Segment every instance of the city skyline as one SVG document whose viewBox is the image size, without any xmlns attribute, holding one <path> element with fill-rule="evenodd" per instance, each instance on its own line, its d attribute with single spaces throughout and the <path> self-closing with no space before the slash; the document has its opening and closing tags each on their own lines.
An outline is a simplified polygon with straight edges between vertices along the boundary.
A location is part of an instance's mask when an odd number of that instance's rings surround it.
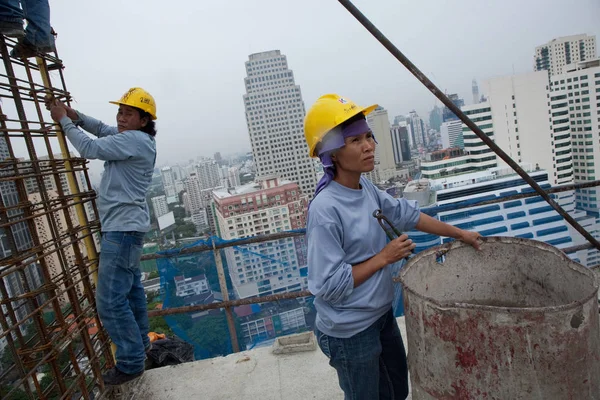
<svg viewBox="0 0 600 400">
<path fill-rule="evenodd" d="M 425 119 L 437 100 L 392 57 L 336 2 L 309 2 L 285 4 L 270 1 L 211 4 L 184 3 L 180 6 L 189 11 L 166 22 L 167 6 L 159 2 L 148 2 L 142 14 L 133 4 L 118 5 L 110 0 L 102 4 L 52 4 L 52 23 L 59 35 L 57 42 L 62 58 L 68 63 L 67 80 L 77 108 L 108 123 L 113 123 L 115 111 L 108 103 L 134 84 L 144 87 L 155 96 L 158 108 L 157 165 L 164 165 L 200 155 L 211 156 L 214 152 L 250 150 L 241 96 L 244 90 L 243 62 L 251 53 L 278 49 L 287 55 L 307 105 L 326 92 L 337 92 L 362 104 L 377 103 L 386 108 L 390 115 L 406 114 L 413 108 Z M 396 45 L 444 91 L 470 99 L 471 81 L 511 74 L 531 71 L 534 48 L 557 37 L 582 33 L 599 36 L 600 32 L 595 16 L 600 15 L 600 4 L 592 0 L 579 1 L 573 5 L 584 12 L 574 14 L 556 13 L 561 4 L 537 1 L 524 4 L 483 5 L 474 1 L 457 4 L 440 4 L 433 9 L 429 5 L 386 1 L 370 2 L 362 0 L 354 2 Z M 168 29 L 148 30 L 148 38 L 139 49 L 144 61 L 151 62 L 153 67 L 140 68 L 138 64 L 126 62 L 132 56 L 110 44 L 132 35 L 137 28 L 128 23 L 130 13 L 137 14 L 143 27 L 164 26 L 176 34 L 165 34 Z M 222 33 L 224 42 L 231 38 L 232 45 L 224 46 L 214 41 L 201 41 L 200 52 L 184 48 L 190 62 L 175 62 L 168 57 L 157 57 L 154 52 L 157 48 L 179 46 L 175 41 L 188 37 L 198 38 L 209 37 L 216 31 Z M 81 30 L 89 31 L 88 45 L 124 61 L 107 65 L 98 70 L 97 61 L 79 56 Z M 74 21 L 70 16 L 74 13 L 96 15 L 121 27 L 119 31 L 97 35 L 87 21 Z M 430 27 L 444 26 L 449 16 L 454 21 L 453 29 L 443 33 Z M 345 51 L 333 51 L 349 36 L 354 44 Z M 103 78 L 101 86 L 89 81 L 90 70 Z M 313 19 L 316 29 L 306 29 L 305 18 Z M 421 16 L 404 19 L 402 24 L 396 23 L 400 15 Z M 187 19 L 202 20 L 202 24 L 185 24 Z M 361 83 L 365 72 L 376 77 Z M 122 13 L 111 12 L 118 7 L 125 7 Z"/>
</svg>

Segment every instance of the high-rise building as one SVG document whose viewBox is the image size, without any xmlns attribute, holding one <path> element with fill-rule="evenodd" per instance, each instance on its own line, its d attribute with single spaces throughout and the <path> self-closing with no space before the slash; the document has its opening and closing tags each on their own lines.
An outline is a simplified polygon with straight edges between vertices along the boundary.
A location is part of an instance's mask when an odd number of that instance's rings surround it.
<svg viewBox="0 0 600 400">
<path fill-rule="evenodd" d="M 458 118 L 448 107 L 444 107 L 443 112 L 443 119 L 442 117 L 443 122 L 445 122 L 458 119 Z M 455 105 L 459 108 L 463 107 L 465 104 L 463 99 L 459 98 L 458 94 L 449 94 L 448 97 L 452 102 Z"/>
<path fill-rule="evenodd" d="M 165 195 L 162 195 L 151 198 L 152 205 L 154 212 L 155 217 L 158 218 L 168 213 L 169 211 L 167 200 Z"/>
<path fill-rule="evenodd" d="M 161 175 L 163 186 L 164 191 L 166 196 L 169 197 L 176 196 L 177 192 L 176 191 L 175 183 L 175 179 L 172 168 L 169 166 L 161 168 Z"/>
<path fill-rule="evenodd" d="M 200 185 L 201 189 L 207 189 L 214 188 L 220 186 L 219 169 L 220 168 L 217 162 L 213 160 L 205 160 L 198 163 L 196 167 L 197 172 Z"/>
<path fill-rule="evenodd" d="M 549 105 L 550 93 L 547 73 L 541 71 L 495 78 L 485 81 L 483 86 L 491 112 L 491 124 L 493 124 L 493 139 L 516 162 L 529 162 L 548 172 L 551 185 L 570 183 L 573 179 L 572 160 L 570 152 L 570 136 L 568 130 L 568 121 L 565 122 L 566 108 L 553 108 Z M 507 164 L 498 157 L 497 161 L 499 166 Z M 554 107 L 565 107 L 559 101 Z M 479 118 L 473 114 L 470 118 Z"/>
<path fill-rule="evenodd" d="M 457 147 L 458 148 L 464 148 L 464 143 L 462 129 L 462 121 L 457 119 L 456 120 L 452 120 L 442 123 L 440 130 L 440 134 L 442 143 L 442 148 L 444 149 Z"/>
<path fill-rule="evenodd" d="M 200 209 L 200 210 L 193 214 L 191 216 L 192 221 L 198 231 L 205 229 L 209 226 L 209 221 L 207 215 L 206 209 Z"/>
<path fill-rule="evenodd" d="M 472 88 L 473 104 L 478 104 L 480 100 L 479 91 L 478 85 L 476 79 L 473 79 L 472 82 Z"/>
<path fill-rule="evenodd" d="M 219 169 L 219 186 L 226 188 L 232 187 L 229 183 L 229 168 L 225 166 L 221 166 Z"/>
<path fill-rule="evenodd" d="M 298 184 L 271 176 L 257 183 L 248 184 L 232 189 L 213 190 L 214 205 L 220 236 L 224 239 L 234 239 L 305 227 L 305 213 L 308 202 L 308 196 L 301 194 Z M 240 298 L 269 295 L 286 291 L 300 290 L 306 286 L 306 261 L 302 251 L 303 238 L 288 238 L 226 250 L 226 254 L 229 271 L 236 294 Z"/>
<path fill-rule="evenodd" d="M 202 190 L 198 176 L 197 172 L 192 172 L 188 178 L 184 182 L 185 190 L 187 194 L 187 199 L 189 203 L 189 213 L 193 214 L 197 212 L 204 207 L 202 194 Z"/>
<path fill-rule="evenodd" d="M 436 105 L 434 105 L 434 107 L 431 111 L 429 115 L 429 122 L 430 128 L 435 130 L 439 132 L 442 122 L 442 108 L 441 108 Z"/>
<path fill-rule="evenodd" d="M 219 169 L 219 180 L 220 184 L 218 185 L 226 188 L 230 188 L 235 187 L 241 185 L 239 173 L 239 168 L 235 167 L 230 167 L 224 166 Z"/>
<path fill-rule="evenodd" d="M 75 229 L 79 226 L 73 207 L 70 207 L 65 210 L 58 211 L 45 215 L 41 209 L 35 216 L 34 221 L 38 237 L 41 243 L 46 243 L 55 240 L 57 234 L 64 238 L 60 241 L 60 245 L 65 247 L 61 250 L 62 255 L 65 259 L 67 265 L 72 266 L 77 264 L 77 260 L 74 249 L 69 243 L 71 239 L 65 236 L 69 231 L 69 227 L 64 212 L 68 212 Z M 83 296 L 84 287 L 80 275 L 76 270 L 67 272 L 62 270 L 58 252 L 54 252 L 44 257 L 45 263 L 53 282 L 62 282 L 58 289 L 63 292 L 66 288 L 67 278 L 69 274 L 79 298 Z M 28 197 L 32 203 L 40 203 L 42 199 L 41 193 L 31 193 Z M 61 305 L 65 305 L 69 304 L 68 293 L 64 292 L 57 297 Z M 56 199 L 59 197 L 57 192 L 53 190 L 47 190 L 46 194 L 49 199 Z M 84 246 L 80 249 L 83 259 L 88 255 Z M 56 232 L 52 229 L 56 227 Z"/>
<path fill-rule="evenodd" d="M 534 70 L 537 71 L 547 70 L 550 77 L 556 75 L 564 73 L 563 68 L 567 65 L 583 61 L 594 59 L 597 57 L 596 37 L 583 34 L 556 38 L 545 44 L 536 47 L 534 58 Z"/>
<path fill-rule="evenodd" d="M 182 200 L 184 207 L 185 210 L 187 214 L 191 214 L 191 210 L 190 197 L 186 190 L 182 196 Z"/>
<path fill-rule="evenodd" d="M 177 182 L 178 181 L 183 181 L 187 176 L 185 169 L 178 165 L 175 165 L 171 167 L 174 180 Z"/>
<path fill-rule="evenodd" d="M 379 170 L 378 172 L 380 180 L 388 180 L 396 176 L 396 165 L 393 148 L 392 138 L 390 134 L 390 125 L 387 111 L 382 107 L 378 107 L 367 116 L 367 122 L 378 143 L 375 149 L 375 168 Z"/>
<path fill-rule="evenodd" d="M 405 162 L 410 161 L 411 157 L 410 147 L 410 143 L 407 126 L 406 122 L 401 122 L 397 125 L 395 125 L 390 128 L 390 133 L 392 142 L 392 146 L 395 162 L 398 164 Z"/>
<path fill-rule="evenodd" d="M 427 135 L 424 124 L 422 120 L 414 110 L 409 113 L 409 115 L 407 119 L 407 123 L 409 128 L 409 137 L 411 141 L 411 147 L 416 148 L 423 147 L 427 145 L 426 140 Z"/>
<path fill-rule="evenodd" d="M 464 124 L 462 124 L 462 132 L 463 136 L 464 150 L 468 158 L 470 171 L 477 171 L 495 167 L 497 166 L 496 154 L 474 133 Z M 492 115 L 489 103 L 485 102 L 475 105 L 471 105 L 463 107 L 463 113 L 476 123 L 476 124 L 490 139 L 495 140 L 494 124 L 492 122 Z"/>
<path fill-rule="evenodd" d="M 569 169 L 563 172 L 574 172 L 574 182 L 579 183 L 600 179 L 600 144 L 598 140 L 600 136 L 600 59 L 596 59 L 577 63 L 564 68 L 566 73 L 550 76 L 552 90 L 550 100 L 555 142 L 570 141 L 570 146 L 559 147 L 555 145 L 553 157 L 558 161 L 559 157 L 573 159 L 573 170 Z M 598 216 L 600 208 L 600 187 L 578 190 L 576 196 L 577 206 L 593 215 Z"/>
<path fill-rule="evenodd" d="M 401 123 L 407 123 L 407 117 L 402 115 L 399 115 L 394 117 L 393 124 L 391 125 L 398 125 Z"/>
<path fill-rule="evenodd" d="M 391 136 L 389 135 L 390 129 L 389 117 L 387 112 L 383 107 L 379 106 L 367 116 L 367 122 L 370 128 L 379 144 L 376 148 L 377 157 L 379 160 L 381 170 L 391 169 L 395 169 L 395 163 L 391 140 Z"/>
<path fill-rule="evenodd" d="M 230 167 L 228 170 L 228 180 L 230 187 L 236 187 L 241 185 L 240 178 L 240 172 L 238 168 L 236 167 Z"/>
<path fill-rule="evenodd" d="M 312 197 L 316 184 L 315 173 L 304 137 L 303 124 L 305 113 L 300 87 L 295 84 L 293 73 L 288 67 L 287 58 L 277 50 L 251 54 L 245 64 L 247 75 L 245 79 L 246 93 L 243 97 L 246 111 L 246 118 L 257 176 L 262 177 L 275 175 L 297 183 L 303 193 Z"/>
<path fill-rule="evenodd" d="M 25 222 L 18 222 L 10 227 L 8 232 L 0 227 L 0 260 L 10 257 L 14 250 L 23 251 L 31 248 L 34 244 L 31 231 Z M 24 279 L 31 290 L 43 285 L 43 276 L 38 262 L 27 265 L 24 276 L 16 272 L 9 274 L 2 278 L 6 286 L 9 298 L 13 299 L 27 293 Z M 16 206 L 28 199 L 20 199 L 16 183 L 11 180 L 0 181 L 0 195 L 3 207 L 8 208 Z M 32 310 L 30 302 L 25 300 L 10 301 L 18 320 L 23 320 Z M 15 208 L 9 211 L 2 211 L 2 218 L 7 218 L 9 222 L 23 218 L 23 212 L 21 208 Z M 12 159 L 8 146 L 4 137 L 0 136 L 0 162 L 8 160 Z M 4 167 L 0 165 L 0 177 L 4 178 L 14 176 L 14 171 L 11 163 Z M 8 234 L 12 235 L 13 240 L 9 240 Z M 23 331 L 26 324 L 21 325 Z M 2 305 L 2 311 L 7 309 Z M 8 299 L 2 299 L 8 303 Z"/>
</svg>

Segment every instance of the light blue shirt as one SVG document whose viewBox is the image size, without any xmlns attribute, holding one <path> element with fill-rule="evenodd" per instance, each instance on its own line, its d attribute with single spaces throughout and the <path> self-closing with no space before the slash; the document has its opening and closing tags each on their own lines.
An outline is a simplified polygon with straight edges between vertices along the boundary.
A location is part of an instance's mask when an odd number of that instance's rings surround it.
<svg viewBox="0 0 600 400">
<path fill-rule="evenodd" d="M 332 337 L 348 338 L 366 329 L 391 308 L 394 293 L 391 270 L 389 265 L 378 271 L 355 289 L 352 274 L 352 266 L 366 261 L 381 251 L 388 242 L 387 236 L 373 216 L 373 211 L 380 208 L 401 232 L 407 232 L 413 229 L 419 221 L 420 213 L 417 202 L 394 198 L 385 192 L 378 189 L 367 178 L 360 178 L 361 190 L 351 189 L 333 181 L 315 197 L 309 208 L 307 228 L 308 254 L 308 288 L 315 297 L 314 304 L 317 310 L 316 327 L 322 332 Z"/>
<path fill-rule="evenodd" d="M 60 121 L 62 128 L 69 140 L 83 158 L 104 160 L 104 171 L 98 191 L 97 203 L 102 232 L 117 231 L 129 231 L 148 232 L 150 225 L 149 209 L 146 200 L 146 195 L 151 183 L 156 157 L 156 144 L 154 138 L 145 132 L 135 130 L 119 133 L 117 127 L 108 126 L 100 121 L 77 112 L 79 118 L 75 123 L 69 118 L 65 116 Z M 98 137 L 94 141 L 76 126 L 80 126 L 88 132 Z"/>
</svg>

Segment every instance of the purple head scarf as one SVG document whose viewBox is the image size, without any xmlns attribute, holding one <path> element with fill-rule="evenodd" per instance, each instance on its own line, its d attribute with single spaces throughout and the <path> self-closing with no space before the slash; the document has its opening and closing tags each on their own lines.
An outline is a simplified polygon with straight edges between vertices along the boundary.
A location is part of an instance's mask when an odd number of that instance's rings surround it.
<svg viewBox="0 0 600 400">
<path fill-rule="evenodd" d="M 320 180 L 317 185 L 314 196 L 315 197 L 333 180 L 335 172 L 335 167 L 331 157 L 333 151 L 338 149 L 344 146 L 346 138 L 357 136 L 365 133 L 371 131 L 365 119 L 359 119 L 344 127 L 341 131 L 337 130 L 333 130 L 328 133 L 320 144 L 317 150 L 320 159 L 324 169 L 324 175 Z"/>
</svg>

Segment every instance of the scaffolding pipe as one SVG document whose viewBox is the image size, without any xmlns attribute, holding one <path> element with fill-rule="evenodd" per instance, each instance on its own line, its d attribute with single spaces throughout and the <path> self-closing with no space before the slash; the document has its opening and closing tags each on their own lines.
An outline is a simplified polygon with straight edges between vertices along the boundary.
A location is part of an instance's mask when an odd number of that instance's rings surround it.
<svg viewBox="0 0 600 400">
<path fill-rule="evenodd" d="M 224 302 L 229 302 L 229 297 L 223 265 L 222 258 L 220 253 L 220 249 L 216 248 L 213 241 L 213 254 L 215 259 L 218 276 L 220 287 Z M 233 317 L 232 310 L 230 306 L 226 306 L 225 309 L 226 317 L 232 345 L 232 350 L 235 354 L 240 351 L 237 336 L 234 318 Z"/>
<path fill-rule="evenodd" d="M 84 242 L 88 258 L 91 262 L 90 266 L 98 263 L 98 256 L 93 238 L 89 231 L 87 217 L 82 203 L 83 199 L 79 195 L 79 189 L 77 184 L 74 170 L 70 160 L 70 154 L 64 133 L 59 125 L 56 130 L 56 134 L 64 161 L 68 184 L 75 203 L 74 205 L 79 223 L 83 228 Z M 47 94 L 52 96 L 53 92 L 47 67 L 44 59 L 40 57 L 36 57 L 37 63 L 44 86 Z M 96 268 L 92 275 L 95 287 L 97 286 L 98 274 Z"/>
<path fill-rule="evenodd" d="M 430 80 L 375 26 L 350 0 L 338 0 L 350 13 L 357 20 L 402 64 L 433 94 L 447 107 L 487 145 L 518 174 L 556 211 L 587 240 L 594 245 L 596 249 L 600 250 L 600 243 L 589 233 L 557 203 L 508 155 L 497 145 L 472 121 Z"/>
<path fill-rule="evenodd" d="M 269 302 L 273 302 L 286 299 L 296 299 L 296 298 L 313 296 L 311 292 L 307 290 L 304 291 L 283 293 L 274 295 L 233 300 L 223 301 L 216 303 L 194 305 L 177 307 L 159 310 L 149 311 L 148 313 L 149 317 L 153 317 L 171 315 L 215 309 L 234 307 L 244 305 L 256 304 Z"/>
</svg>

